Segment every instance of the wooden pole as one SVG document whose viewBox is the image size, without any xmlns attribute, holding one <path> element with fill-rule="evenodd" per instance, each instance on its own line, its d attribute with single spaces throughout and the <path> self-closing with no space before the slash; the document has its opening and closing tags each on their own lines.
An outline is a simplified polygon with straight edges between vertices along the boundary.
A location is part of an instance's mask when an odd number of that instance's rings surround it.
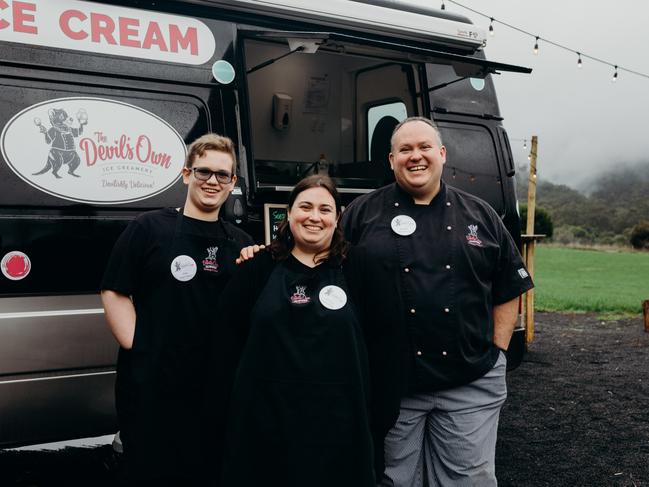
<svg viewBox="0 0 649 487">
<path fill-rule="evenodd" d="M 526 234 L 531 235 L 535 234 L 534 228 L 535 218 L 536 192 L 536 184 L 537 174 L 536 170 L 537 158 L 537 146 L 538 140 L 537 136 L 532 136 L 530 158 L 530 165 L 528 179 L 528 193 L 527 216 Z"/>
<path fill-rule="evenodd" d="M 527 224 L 526 231 L 526 235 L 534 235 L 535 210 L 536 198 L 536 185 L 537 173 L 536 169 L 537 159 L 537 148 L 538 140 L 537 136 L 532 136 L 530 156 L 530 164 L 528 180 Z M 525 299 L 525 329 L 526 343 L 528 344 L 532 342 L 534 338 L 534 289 L 530 289 L 526 294 Z M 531 277 L 534 278 L 534 263 L 535 243 L 534 238 L 527 243 L 525 259 L 528 271 Z"/>
<path fill-rule="evenodd" d="M 644 319 L 644 331 L 649 333 L 649 300 L 644 300 L 642 303 Z"/>
</svg>

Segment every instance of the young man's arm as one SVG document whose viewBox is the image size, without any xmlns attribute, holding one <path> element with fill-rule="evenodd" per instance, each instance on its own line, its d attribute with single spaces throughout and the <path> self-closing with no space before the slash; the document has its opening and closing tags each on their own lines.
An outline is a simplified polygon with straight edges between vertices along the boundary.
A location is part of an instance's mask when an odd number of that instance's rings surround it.
<svg viewBox="0 0 649 487">
<path fill-rule="evenodd" d="M 132 300 L 127 296 L 111 290 L 102 290 L 101 297 L 104 308 L 106 320 L 111 331 L 121 347 L 128 350 L 132 348 L 135 329 L 136 317 L 135 309 Z"/>
<path fill-rule="evenodd" d="M 494 332 L 493 339 L 495 346 L 503 350 L 507 350 L 518 318 L 519 300 L 519 296 L 502 304 L 494 305 L 493 310 Z"/>
</svg>

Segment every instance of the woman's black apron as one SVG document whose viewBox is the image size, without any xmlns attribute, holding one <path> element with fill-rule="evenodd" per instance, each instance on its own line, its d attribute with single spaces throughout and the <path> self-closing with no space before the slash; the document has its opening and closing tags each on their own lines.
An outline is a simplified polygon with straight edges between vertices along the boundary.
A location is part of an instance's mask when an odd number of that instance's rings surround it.
<svg viewBox="0 0 649 487">
<path fill-rule="evenodd" d="M 324 486 L 375 487 L 372 465 L 372 447 L 367 410 L 368 393 L 367 356 L 357 315 L 349 299 L 340 309 L 329 309 L 323 304 L 321 291 L 328 286 L 336 286 L 337 297 L 349 296 L 342 270 L 325 263 L 311 269 L 290 256 L 288 260 L 276 265 L 251 312 L 249 334 L 238 370 L 233 391 L 224 465 L 224 486 L 233 487 L 253 486 L 312 487 Z"/>
</svg>

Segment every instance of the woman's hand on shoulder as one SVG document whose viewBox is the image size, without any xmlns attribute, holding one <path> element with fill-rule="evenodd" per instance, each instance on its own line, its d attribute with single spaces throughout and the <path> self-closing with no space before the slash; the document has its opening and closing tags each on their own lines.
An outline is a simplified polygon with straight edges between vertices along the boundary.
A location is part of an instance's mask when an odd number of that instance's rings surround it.
<svg viewBox="0 0 649 487">
<path fill-rule="evenodd" d="M 254 258 L 255 254 L 259 252 L 265 248 L 265 245 L 257 245 L 255 244 L 242 248 L 240 252 L 240 256 L 235 260 L 236 264 L 241 264 L 246 261 L 250 260 Z"/>
</svg>

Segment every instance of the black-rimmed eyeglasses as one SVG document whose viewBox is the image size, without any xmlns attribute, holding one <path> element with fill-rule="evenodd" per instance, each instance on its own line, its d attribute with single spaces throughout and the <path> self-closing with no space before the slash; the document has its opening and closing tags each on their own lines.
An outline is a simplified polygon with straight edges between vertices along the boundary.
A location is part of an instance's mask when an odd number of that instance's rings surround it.
<svg viewBox="0 0 649 487">
<path fill-rule="evenodd" d="M 203 181 L 207 181 L 214 175 L 219 183 L 224 184 L 228 184 L 232 182 L 233 178 L 233 173 L 225 171 L 213 171 L 207 168 L 199 167 L 195 167 L 191 169 L 197 179 Z"/>
</svg>

